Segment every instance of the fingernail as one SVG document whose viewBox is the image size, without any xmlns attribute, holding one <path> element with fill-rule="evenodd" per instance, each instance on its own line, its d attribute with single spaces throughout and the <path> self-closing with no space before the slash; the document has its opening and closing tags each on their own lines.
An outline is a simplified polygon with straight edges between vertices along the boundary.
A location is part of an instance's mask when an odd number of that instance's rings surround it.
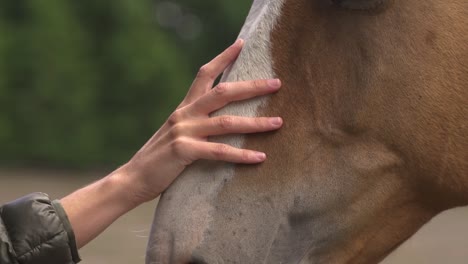
<svg viewBox="0 0 468 264">
<path fill-rule="evenodd" d="M 237 39 L 234 44 L 235 46 L 240 45 L 242 45 L 244 41 L 243 39 Z"/>
<path fill-rule="evenodd" d="M 272 80 L 268 80 L 267 82 L 269 86 L 269 87 L 274 88 L 280 88 L 281 86 L 281 81 L 278 79 L 270 79 Z"/>
<path fill-rule="evenodd" d="M 257 160 L 262 161 L 266 159 L 266 154 L 261 152 L 256 152 L 255 156 Z"/>
<path fill-rule="evenodd" d="M 279 126 L 282 125 L 283 121 L 282 122 L 282 118 L 276 117 L 278 118 L 271 118 L 270 120 L 271 124 L 275 126 Z"/>
</svg>

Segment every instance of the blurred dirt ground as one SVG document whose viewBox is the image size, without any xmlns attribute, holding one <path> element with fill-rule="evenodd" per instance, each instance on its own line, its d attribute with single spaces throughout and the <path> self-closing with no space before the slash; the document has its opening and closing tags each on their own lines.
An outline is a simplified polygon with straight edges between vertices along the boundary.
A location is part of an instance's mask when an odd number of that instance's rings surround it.
<svg viewBox="0 0 468 264">
<path fill-rule="evenodd" d="M 461 208 L 444 213 L 437 217 L 422 229 L 412 238 L 406 242 L 385 260 L 381 264 L 468 264 L 468 208 Z M 143 205 L 126 215 L 117 221 L 99 237 L 80 251 L 83 264 L 132 264 L 144 263 L 144 258 L 147 239 L 154 209 L 156 202 L 151 202 Z M 81 174 L 62 172 L 49 172 L 26 170 L 8 170 L 2 169 L 0 173 L 0 204 L 10 201 L 28 193 L 40 191 L 47 193 L 53 198 L 60 198 L 78 188 L 101 178 L 106 173 L 85 173 Z"/>
</svg>

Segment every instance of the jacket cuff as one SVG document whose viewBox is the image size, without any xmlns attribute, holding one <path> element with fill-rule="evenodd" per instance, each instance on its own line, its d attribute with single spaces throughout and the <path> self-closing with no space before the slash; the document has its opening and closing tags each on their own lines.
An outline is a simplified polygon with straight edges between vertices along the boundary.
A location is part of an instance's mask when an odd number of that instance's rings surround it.
<svg viewBox="0 0 468 264">
<path fill-rule="evenodd" d="M 76 243 L 75 235 L 68 217 L 59 200 L 54 200 L 53 202 L 52 200 L 52 205 L 55 209 L 58 217 L 59 217 L 62 222 L 64 228 L 67 233 L 68 237 L 69 245 L 71 253 L 72 259 L 75 263 L 77 263 L 81 261 Z"/>
<path fill-rule="evenodd" d="M 9 203 L 2 207 L 1 217 L 5 228 L 13 248 L 16 261 L 20 263 L 31 264 L 53 263 L 74 264 L 80 262 L 73 231 L 64 210 L 58 201 L 51 202 L 48 196 L 43 193 L 34 193 Z"/>
</svg>

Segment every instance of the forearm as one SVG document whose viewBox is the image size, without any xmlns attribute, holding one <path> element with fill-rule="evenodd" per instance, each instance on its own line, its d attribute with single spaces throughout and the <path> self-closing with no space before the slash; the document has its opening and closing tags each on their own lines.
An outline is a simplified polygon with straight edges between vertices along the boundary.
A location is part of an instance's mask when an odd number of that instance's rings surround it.
<svg viewBox="0 0 468 264">
<path fill-rule="evenodd" d="M 98 181 L 71 194 L 61 199 L 61 203 L 67 214 L 75 234 L 77 247 L 80 248 L 87 244 L 105 230 L 111 224 L 121 216 L 139 205 L 127 196 L 129 195 L 128 188 L 129 184 L 125 182 L 126 178 L 122 170 L 118 170 L 113 173 Z"/>
<path fill-rule="evenodd" d="M 282 119 L 278 117 L 260 117 L 256 118 L 229 116 L 222 116 L 210 117 L 210 114 L 220 109 L 230 102 L 240 101 L 277 92 L 281 86 L 281 81 L 277 79 L 269 80 L 258 80 L 228 83 L 221 83 L 211 90 L 215 80 L 238 56 L 242 48 L 243 42 L 239 40 L 233 45 L 201 69 L 187 95 L 177 109 L 154 135 L 132 158 L 128 163 L 107 177 L 71 194 L 61 200 L 75 233 L 78 248 L 82 247 L 97 236 L 119 217 L 142 203 L 153 199 L 166 189 L 187 166 L 200 159 L 217 160 L 234 163 L 253 164 L 263 162 L 266 158 L 265 153 L 249 150 L 236 148 L 232 146 L 208 141 L 208 137 L 221 135 L 254 133 L 278 130 L 282 125 Z"/>
</svg>

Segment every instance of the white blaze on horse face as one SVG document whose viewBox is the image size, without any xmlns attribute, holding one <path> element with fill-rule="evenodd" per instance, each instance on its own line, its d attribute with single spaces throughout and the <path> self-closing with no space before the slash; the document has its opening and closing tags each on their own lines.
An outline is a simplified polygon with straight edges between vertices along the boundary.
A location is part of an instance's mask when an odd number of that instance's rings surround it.
<svg viewBox="0 0 468 264">
<path fill-rule="evenodd" d="M 275 74 L 273 70 L 272 62 L 270 34 L 274 27 L 280 14 L 282 5 L 284 0 L 255 0 L 245 23 L 240 33 L 239 38 L 245 39 L 245 44 L 243 49 L 236 62 L 226 71 L 221 80 L 223 82 L 231 82 L 244 80 L 265 79 L 274 78 Z M 260 106 L 265 105 L 267 100 L 263 97 L 250 100 L 246 102 L 234 103 L 215 113 L 217 116 L 225 114 L 243 116 L 256 116 Z M 223 137 L 220 141 L 228 143 L 237 147 L 242 147 L 243 143 L 243 136 L 238 137 Z"/>
<path fill-rule="evenodd" d="M 224 163 L 214 162 L 197 162 L 186 170 L 174 183 L 163 196 L 156 212 L 147 251 L 147 263 L 161 263 L 186 261 L 196 246 L 201 243 L 211 220 L 210 213 L 213 209 L 212 203 L 223 184 L 234 176 L 235 167 Z M 239 37 L 245 40 L 245 45 L 236 62 L 225 72 L 222 82 L 230 82 L 243 80 L 266 79 L 275 77 L 272 67 L 271 46 L 270 35 L 280 14 L 284 0 L 255 0 Z M 213 115 L 218 115 L 256 116 L 259 108 L 267 103 L 267 98 L 263 97 L 231 104 Z M 226 143 L 242 149 L 244 142 L 244 136 L 226 136 L 213 138 L 213 141 Z"/>
</svg>

